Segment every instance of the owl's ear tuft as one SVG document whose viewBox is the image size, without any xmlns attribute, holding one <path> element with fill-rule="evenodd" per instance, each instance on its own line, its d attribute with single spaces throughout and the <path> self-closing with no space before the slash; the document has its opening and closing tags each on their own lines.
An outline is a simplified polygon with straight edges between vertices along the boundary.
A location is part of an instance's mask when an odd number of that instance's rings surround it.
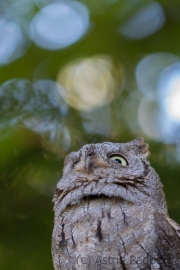
<svg viewBox="0 0 180 270">
<path fill-rule="evenodd" d="M 139 137 L 139 138 L 136 139 L 132 141 L 134 145 L 135 143 L 136 147 L 138 154 L 139 154 L 146 158 L 147 156 L 148 158 L 149 152 L 149 146 L 148 144 L 144 142 L 144 138 Z"/>
<path fill-rule="evenodd" d="M 137 138 L 132 141 L 132 143 L 138 145 L 136 146 L 140 145 L 143 145 L 144 143 L 144 138 L 140 137 Z"/>
</svg>

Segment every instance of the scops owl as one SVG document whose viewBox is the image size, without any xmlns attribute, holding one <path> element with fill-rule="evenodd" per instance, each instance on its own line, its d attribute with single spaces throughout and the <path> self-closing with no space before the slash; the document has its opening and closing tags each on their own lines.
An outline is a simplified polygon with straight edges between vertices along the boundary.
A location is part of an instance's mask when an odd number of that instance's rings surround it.
<svg viewBox="0 0 180 270">
<path fill-rule="evenodd" d="M 55 216 L 54 228 L 52 238 L 52 255 L 55 270 L 96 269 L 109 269 L 113 270 L 126 269 L 155 269 L 180 269 L 180 227 L 176 222 L 169 218 L 164 194 L 160 180 L 156 172 L 150 165 L 147 159 L 148 153 L 148 146 L 141 137 L 127 143 L 114 143 L 108 142 L 84 145 L 78 152 L 73 152 L 68 155 L 65 160 L 63 175 L 57 186 L 53 200 Z"/>
</svg>

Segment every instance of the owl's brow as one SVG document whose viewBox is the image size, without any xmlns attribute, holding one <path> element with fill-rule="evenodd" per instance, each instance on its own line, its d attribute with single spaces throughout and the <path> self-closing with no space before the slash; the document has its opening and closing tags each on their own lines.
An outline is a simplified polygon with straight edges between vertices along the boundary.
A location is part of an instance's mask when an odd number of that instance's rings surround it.
<svg viewBox="0 0 180 270">
<path fill-rule="evenodd" d="M 114 154 L 121 154 L 123 156 L 127 156 L 125 155 L 127 151 L 129 151 L 128 145 L 124 144 L 118 143 L 105 142 L 104 144 L 103 142 L 103 149 L 107 155 Z"/>
</svg>

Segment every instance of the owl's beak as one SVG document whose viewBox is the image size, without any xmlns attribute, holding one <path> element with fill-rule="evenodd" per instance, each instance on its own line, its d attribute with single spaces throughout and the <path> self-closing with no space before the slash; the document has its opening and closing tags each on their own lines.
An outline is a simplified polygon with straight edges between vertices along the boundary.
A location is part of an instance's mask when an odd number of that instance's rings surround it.
<svg viewBox="0 0 180 270">
<path fill-rule="evenodd" d="M 96 155 L 89 155 L 80 160 L 76 165 L 75 164 L 74 170 L 79 171 L 83 171 L 89 174 L 90 173 L 92 173 L 96 168 L 100 168 L 104 167 L 102 168 L 108 167 L 108 163 L 107 165 L 106 163 L 100 156 L 95 154 Z"/>
<path fill-rule="evenodd" d="M 85 170 L 88 172 L 92 172 L 92 171 L 95 166 L 95 164 L 93 156 L 89 156 L 86 158 L 85 165 Z"/>
</svg>

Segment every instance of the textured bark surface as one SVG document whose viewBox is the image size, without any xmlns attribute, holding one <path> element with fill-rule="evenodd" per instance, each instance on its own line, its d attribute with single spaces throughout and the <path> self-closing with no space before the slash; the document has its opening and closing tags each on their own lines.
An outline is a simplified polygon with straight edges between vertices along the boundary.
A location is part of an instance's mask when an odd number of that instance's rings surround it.
<svg viewBox="0 0 180 270">
<path fill-rule="evenodd" d="M 169 218 L 162 186 L 158 176 L 147 160 L 148 150 L 148 145 L 144 143 L 143 139 L 139 138 L 128 143 L 118 144 L 112 143 L 92 144 L 83 146 L 78 152 L 73 152 L 66 157 L 63 176 L 58 183 L 54 198 L 55 223 L 52 238 L 52 253 L 54 266 L 55 270 L 80 269 L 84 270 L 101 269 L 123 269 L 180 269 L 180 226 L 175 222 Z"/>
</svg>

